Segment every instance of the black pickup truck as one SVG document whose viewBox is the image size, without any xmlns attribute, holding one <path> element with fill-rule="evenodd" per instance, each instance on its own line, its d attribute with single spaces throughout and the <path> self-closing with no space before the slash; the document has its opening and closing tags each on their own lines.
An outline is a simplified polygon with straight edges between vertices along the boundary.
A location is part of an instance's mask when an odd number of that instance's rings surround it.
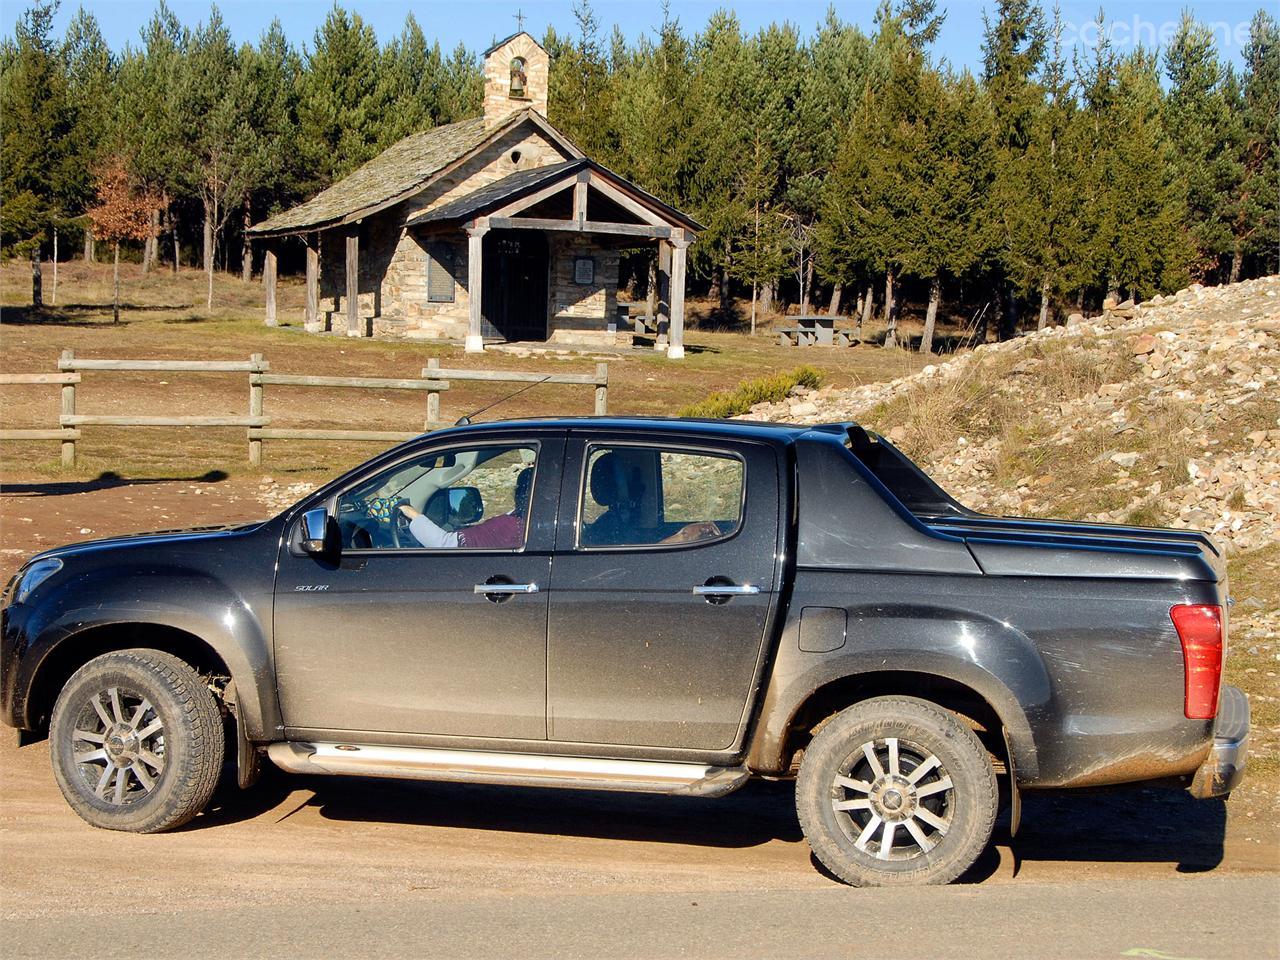
<svg viewBox="0 0 1280 960">
<path fill-rule="evenodd" d="M 470 425 L 433 433 L 383 453 L 265 523 L 88 542 L 43 553 L 26 563 L 6 589 L 0 662 L 0 711 L 27 741 L 48 731 L 55 777 L 72 808 L 95 826 L 148 833 L 187 823 L 208 803 L 227 758 L 248 787 L 265 757 L 289 772 L 723 796 L 753 777 L 794 778 L 798 818 L 817 858 L 850 884 L 945 883 L 965 872 L 989 841 L 1002 802 L 1016 831 L 1020 791 L 1157 780 L 1180 783 L 1202 798 L 1227 794 L 1244 774 L 1249 708 L 1243 693 L 1220 682 L 1227 635 L 1225 561 L 1208 537 L 1195 532 L 990 517 L 962 508 L 887 441 L 849 423 L 813 427 L 694 420 L 560 419 Z"/>
</svg>

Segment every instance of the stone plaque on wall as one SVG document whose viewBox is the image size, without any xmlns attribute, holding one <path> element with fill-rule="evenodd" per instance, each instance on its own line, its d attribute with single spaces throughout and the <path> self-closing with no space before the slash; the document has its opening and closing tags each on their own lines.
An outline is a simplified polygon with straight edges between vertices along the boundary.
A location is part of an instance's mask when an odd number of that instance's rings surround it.
<svg viewBox="0 0 1280 960">
<path fill-rule="evenodd" d="M 574 283 L 580 285 L 592 285 L 595 281 L 595 262 L 593 257 L 577 257 L 574 262 Z"/>
</svg>

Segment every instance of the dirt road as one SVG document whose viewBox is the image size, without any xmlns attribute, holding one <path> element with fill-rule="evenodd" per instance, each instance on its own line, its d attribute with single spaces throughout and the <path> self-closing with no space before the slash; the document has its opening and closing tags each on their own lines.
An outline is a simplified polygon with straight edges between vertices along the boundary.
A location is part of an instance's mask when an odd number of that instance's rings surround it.
<svg viewBox="0 0 1280 960">
<path fill-rule="evenodd" d="M 898 956 L 1199 957 L 1276 955 L 1280 937 L 1274 904 L 1280 896 L 1280 842 L 1273 791 L 1263 782 L 1241 790 L 1228 802 L 1195 802 L 1179 792 L 1144 790 L 1028 798 L 1023 830 L 1012 844 L 1005 835 L 967 878 L 973 885 L 926 891 L 846 891 L 816 870 L 797 826 L 789 784 L 758 783 L 721 801 L 269 775 L 253 792 L 223 791 L 212 810 L 179 833 L 145 837 L 94 830 L 72 815 L 53 784 L 46 743 L 17 749 L 6 736 L 0 750 L 0 914 L 4 957 L 86 955 L 232 958 L 277 955 L 351 957 L 499 956 L 536 957 Z M 57 543 L 138 529 L 260 517 L 283 495 L 257 478 L 132 485 L 6 484 L 0 503 L 5 578 L 33 551 Z"/>
</svg>

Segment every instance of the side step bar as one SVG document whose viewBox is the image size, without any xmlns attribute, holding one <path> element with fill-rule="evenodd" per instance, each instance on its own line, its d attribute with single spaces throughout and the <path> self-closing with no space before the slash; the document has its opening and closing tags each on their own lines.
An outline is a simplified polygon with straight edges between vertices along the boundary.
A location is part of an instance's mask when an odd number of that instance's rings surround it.
<svg viewBox="0 0 1280 960">
<path fill-rule="evenodd" d="M 352 775 L 420 780 L 643 792 L 716 798 L 740 788 L 749 778 L 749 772 L 743 767 L 721 767 L 692 763 L 609 759 L 329 743 L 279 742 L 269 745 L 267 755 L 280 768 L 290 773 Z"/>
</svg>

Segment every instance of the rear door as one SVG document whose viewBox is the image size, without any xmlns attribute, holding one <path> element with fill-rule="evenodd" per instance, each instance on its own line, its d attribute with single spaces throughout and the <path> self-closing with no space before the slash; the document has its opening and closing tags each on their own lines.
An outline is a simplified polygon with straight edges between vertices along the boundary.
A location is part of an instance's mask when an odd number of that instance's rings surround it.
<svg viewBox="0 0 1280 960">
<path fill-rule="evenodd" d="M 769 445 L 674 437 L 668 440 L 571 434 L 567 447 L 548 632 L 548 736 L 550 740 L 708 751 L 730 750 L 740 741 L 747 704 L 757 674 L 774 595 L 779 533 L 777 458 Z"/>
</svg>

